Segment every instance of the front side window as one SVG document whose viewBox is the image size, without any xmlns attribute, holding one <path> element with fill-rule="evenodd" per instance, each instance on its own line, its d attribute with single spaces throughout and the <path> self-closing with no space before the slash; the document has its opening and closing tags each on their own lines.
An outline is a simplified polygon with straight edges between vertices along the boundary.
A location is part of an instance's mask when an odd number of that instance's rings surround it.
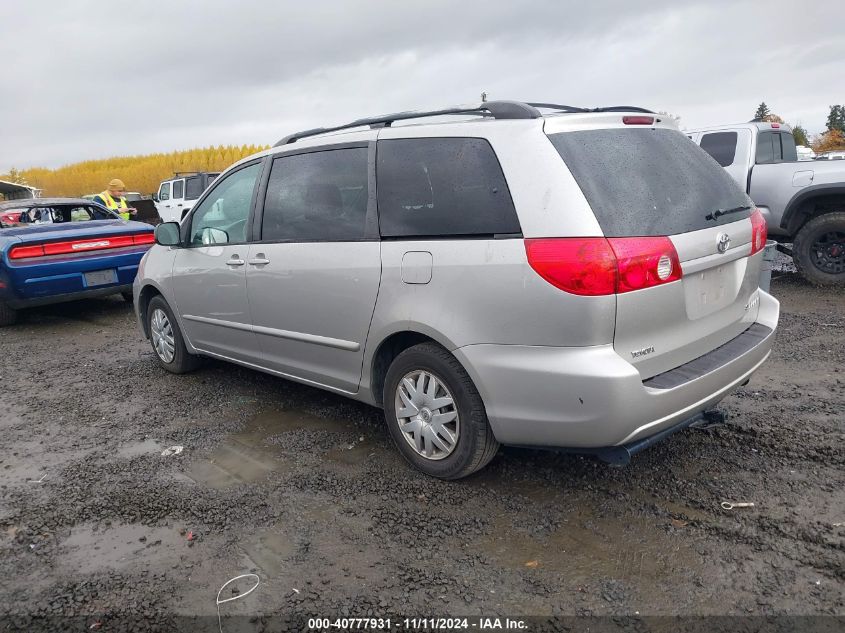
<svg viewBox="0 0 845 633">
<path fill-rule="evenodd" d="M 171 183 L 169 182 L 161 183 L 159 195 L 159 200 L 164 201 L 169 200 L 170 198 Z"/>
<path fill-rule="evenodd" d="M 255 163 L 230 174 L 218 182 L 214 188 L 195 210 L 191 218 L 191 226 L 189 240 L 192 245 L 205 245 L 225 243 L 242 243 L 247 241 L 247 222 L 250 212 L 253 194 L 258 176 L 260 172 L 261 164 Z"/>
<path fill-rule="evenodd" d="M 173 199 L 183 199 L 184 184 L 184 180 L 173 181 Z"/>
<path fill-rule="evenodd" d="M 724 168 L 733 164 L 735 158 L 738 136 L 736 132 L 717 132 L 703 135 L 700 146 Z"/>
<path fill-rule="evenodd" d="M 377 179 L 379 223 L 382 237 L 430 237 L 508 234 L 519 234 L 521 230 L 506 181 L 494 151 L 486 140 L 474 138 L 429 138 L 425 139 L 394 139 L 378 141 Z"/>
<path fill-rule="evenodd" d="M 268 183 L 263 214 L 261 240 L 266 241 L 351 241 L 363 239 L 365 234 L 368 199 L 368 148 L 363 147 L 331 150 L 281 157 L 274 160 Z"/>
</svg>

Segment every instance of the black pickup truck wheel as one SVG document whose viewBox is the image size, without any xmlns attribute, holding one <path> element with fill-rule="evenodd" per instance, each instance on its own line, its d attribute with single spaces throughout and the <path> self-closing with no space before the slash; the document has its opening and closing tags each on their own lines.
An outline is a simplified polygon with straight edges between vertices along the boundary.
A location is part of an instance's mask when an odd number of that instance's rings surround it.
<svg viewBox="0 0 845 633">
<path fill-rule="evenodd" d="M 834 212 L 817 216 L 805 224 L 796 235 L 793 245 L 794 262 L 800 274 L 813 283 L 819 285 L 845 285 L 845 212 Z"/>
</svg>

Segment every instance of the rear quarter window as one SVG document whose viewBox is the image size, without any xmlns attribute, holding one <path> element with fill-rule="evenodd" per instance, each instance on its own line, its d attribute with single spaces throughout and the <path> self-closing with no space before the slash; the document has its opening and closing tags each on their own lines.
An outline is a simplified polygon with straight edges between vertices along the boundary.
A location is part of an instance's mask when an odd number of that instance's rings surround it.
<svg viewBox="0 0 845 633">
<path fill-rule="evenodd" d="M 519 234 L 521 230 L 507 184 L 494 151 L 486 140 L 474 138 L 427 138 L 423 139 L 397 139 L 379 140 L 377 148 L 377 191 L 380 232 L 385 237 L 491 236 L 497 234 Z"/>
<path fill-rule="evenodd" d="M 203 191 L 202 179 L 199 175 L 185 179 L 185 200 L 197 200 Z"/>
<path fill-rule="evenodd" d="M 725 210 L 751 206 L 750 200 L 727 173 L 703 150 L 678 131 L 667 129 L 597 129 L 553 134 L 548 137 L 568 167 L 590 205 L 606 237 L 673 235 L 703 229 L 749 217 L 750 209 L 708 220 L 706 216 L 720 209 Z"/>
</svg>

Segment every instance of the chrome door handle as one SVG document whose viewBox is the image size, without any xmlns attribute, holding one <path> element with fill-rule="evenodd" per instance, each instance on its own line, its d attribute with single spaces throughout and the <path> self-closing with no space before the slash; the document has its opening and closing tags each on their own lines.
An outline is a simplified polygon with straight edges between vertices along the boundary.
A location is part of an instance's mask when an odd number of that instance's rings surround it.
<svg viewBox="0 0 845 633">
<path fill-rule="evenodd" d="M 243 266 L 245 262 L 241 259 L 235 258 L 231 258 L 225 263 L 229 266 Z"/>
<path fill-rule="evenodd" d="M 270 263 L 270 260 L 263 258 L 256 258 L 249 260 L 249 264 L 255 266 L 266 265 Z"/>
</svg>

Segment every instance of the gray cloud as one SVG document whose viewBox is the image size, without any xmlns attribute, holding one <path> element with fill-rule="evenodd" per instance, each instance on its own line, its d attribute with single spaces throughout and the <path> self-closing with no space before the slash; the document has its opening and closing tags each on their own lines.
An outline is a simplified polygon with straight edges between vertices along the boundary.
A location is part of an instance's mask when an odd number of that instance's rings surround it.
<svg viewBox="0 0 845 633">
<path fill-rule="evenodd" d="M 638 104 L 678 114 L 688 126 L 748 119 L 761 99 L 790 122 L 801 122 L 813 132 L 822 130 L 828 105 L 845 101 L 836 89 L 845 69 L 845 41 L 831 16 L 839 9 L 836 0 L 802 3 L 784 0 L 733 2 L 506 2 L 387 1 L 331 2 L 140 2 L 89 0 L 66 3 L 5 3 L 0 10 L 0 58 L 6 60 L 0 83 L 0 172 L 12 166 L 56 166 L 85 159 L 226 143 L 271 143 L 291 130 L 329 124 L 376 113 L 474 101 L 484 89 L 494 98 L 539 99 L 586 105 L 617 103 Z"/>
</svg>

